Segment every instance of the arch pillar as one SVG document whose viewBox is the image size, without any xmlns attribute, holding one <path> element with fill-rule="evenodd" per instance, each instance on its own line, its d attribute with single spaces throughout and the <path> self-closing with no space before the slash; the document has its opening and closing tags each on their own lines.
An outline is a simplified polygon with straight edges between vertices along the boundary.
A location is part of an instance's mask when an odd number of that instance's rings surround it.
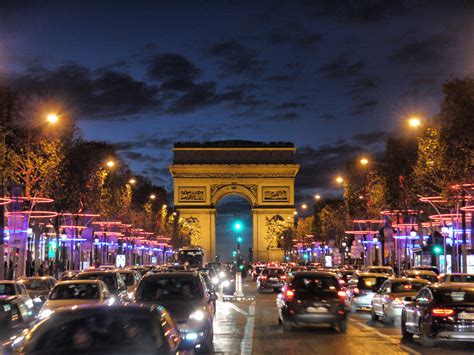
<svg viewBox="0 0 474 355">
<path fill-rule="evenodd" d="M 211 261 L 215 261 L 216 249 L 216 209 L 212 207 L 208 207 L 206 208 L 179 208 L 179 217 L 183 224 L 190 223 L 194 224 L 193 228 L 197 228 L 199 231 L 199 236 L 192 237 L 191 244 L 195 246 L 200 246 L 205 250 L 206 260 Z"/>
</svg>

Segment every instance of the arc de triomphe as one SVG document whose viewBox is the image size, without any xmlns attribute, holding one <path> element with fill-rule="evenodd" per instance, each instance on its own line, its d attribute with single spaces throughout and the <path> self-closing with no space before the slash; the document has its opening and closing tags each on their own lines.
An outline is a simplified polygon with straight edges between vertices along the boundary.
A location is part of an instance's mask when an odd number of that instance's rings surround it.
<svg viewBox="0 0 474 355">
<path fill-rule="evenodd" d="M 168 167 L 174 179 L 174 205 L 184 223 L 192 223 L 195 232 L 191 242 L 195 246 L 204 247 L 208 260 L 214 260 L 216 251 L 216 207 L 219 200 L 228 195 L 239 195 L 245 198 L 252 207 L 253 241 L 253 260 L 282 260 L 283 250 L 278 248 L 275 240 L 272 240 L 268 221 L 276 218 L 285 223 L 294 223 L 294 180 L 299 168 L 295 161 L 295 148 L 293 143 L 268 143 L 245 141 L 219 141 L 203 143 L 175 143 L 173 150 L 173 163 Z"/>
</svg>

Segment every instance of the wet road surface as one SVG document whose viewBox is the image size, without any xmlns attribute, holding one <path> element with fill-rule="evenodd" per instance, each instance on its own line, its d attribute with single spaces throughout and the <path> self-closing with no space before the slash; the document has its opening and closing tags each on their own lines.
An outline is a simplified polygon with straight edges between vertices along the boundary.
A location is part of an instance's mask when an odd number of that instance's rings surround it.
<svg viewBox="0 0 474 355">
<path fill-rule="evenodd" d="M 214 341 L 215 353 L 226 354 L 327 354 L 334 355 L 359 354 L 364 355 L 381 354 L 385 355 L 400 354 L 428 354 L 432 355 L 441 354 L 474 354 L 474 345 L 467 343 L 444 344 L 428 350 L 421 348 L 416 336 L 413 341 L 406 342 L 402 341 L 399 324 L 387 325 L 371 321 L 369 312 L 359 312 L 350 314 L 346 334 L 340 333 L 328 326 L 305 326 L 299 327 L 290 332 L 286 332 L 279 326 L 275 302 L 276 294 L 271 293 L 255 294 L 255 283 L 249 282 L 245 288 L 245 294 L 256 297 L 255 301 L 231 302 L 218 301 L 217 312 L 214 325 Z"/>
</svg>

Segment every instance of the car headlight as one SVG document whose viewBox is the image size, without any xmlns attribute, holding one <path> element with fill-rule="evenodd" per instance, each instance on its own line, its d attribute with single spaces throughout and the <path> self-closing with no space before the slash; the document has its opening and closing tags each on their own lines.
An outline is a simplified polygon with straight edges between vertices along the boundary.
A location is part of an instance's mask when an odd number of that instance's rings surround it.
<svg viewBox="0 0 474 355">
<path fill-rule="evenodd" d="M 44 301 L 39 297 L 35 297 L 33 300 L 33 302 L 37 303 L 41 303 Z"/>
<path fill-rule="evenodd" d="M 31 299 L 29 299 L 25 301 L 25 305 L 29 308 L 33 308 L 34 307 L 33 302 Z"/>
<path fill-rule="evenodd" d="M 216 276 L 211 279 L 212 284 L 216 285 L 219 284 L 219 278 Z"/>
<path fill-rule="evenodd" d="M 39 319 L 44 319 L 49 317 L 53 312 L 52 310 L 48 309 L 44 309 L 42 310 L 41 310 L 38 316 Z"/>
<path fill-rule="evenodd" d="M 221 278 L 225 278 L 226 277 L 226 273 L 223 271 L 222 270 L 219 274 L 220 279 Z"/>
<path fill-rule="evenodd" d="M 190 314 L 189 319 L 191 319 L 195 320 L 200 321 L 204 320 L 205 316 L 205 313 L 203 311 L 199 310 L 196 311 Z"/>
<path fill-rule="evenodd" d="M 127 295 L 130 300 L 134 299 L 133 298 L 134 293 L 132 292 L 128 292 Z"/>
<path fill-rule="evenodd" d="M 230 282 L 228 280 L 224 280 L 226 281 L 223 281 L 222 286 L 225 288 L 230 286 Z"/>
</svg>

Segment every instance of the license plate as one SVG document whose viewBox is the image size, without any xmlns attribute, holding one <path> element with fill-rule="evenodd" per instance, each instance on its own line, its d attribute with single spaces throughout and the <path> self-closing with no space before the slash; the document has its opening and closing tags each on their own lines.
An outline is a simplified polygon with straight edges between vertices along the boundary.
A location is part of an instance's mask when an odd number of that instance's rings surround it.
<svg viewBox="0 0 474 355">
<path fill-rule="evenodd" d="M 2 306 L 4 307 L 3 308 L 5 312 L 7 312 L 11 310 L 11 306 L 7 304 Z"/>
<path fill-rule="evenodd" d="M 306 309 L 308 313 L 326 313 L 328 312 L 327 308 L 323 307 L 307 307 L 307 309 Z"/>
<path fill-rule="evenodd" d="M 269 281 L 273 282 L 277 282 L 279 280 L 276 278 L 270 278 Z"/>
<path fill-rule="evenodd" d="M 474 313 L 472 313 L 462 312 L 458 314 L 458 318 L 461 319 L 474 320 Z"/>
</svg>

